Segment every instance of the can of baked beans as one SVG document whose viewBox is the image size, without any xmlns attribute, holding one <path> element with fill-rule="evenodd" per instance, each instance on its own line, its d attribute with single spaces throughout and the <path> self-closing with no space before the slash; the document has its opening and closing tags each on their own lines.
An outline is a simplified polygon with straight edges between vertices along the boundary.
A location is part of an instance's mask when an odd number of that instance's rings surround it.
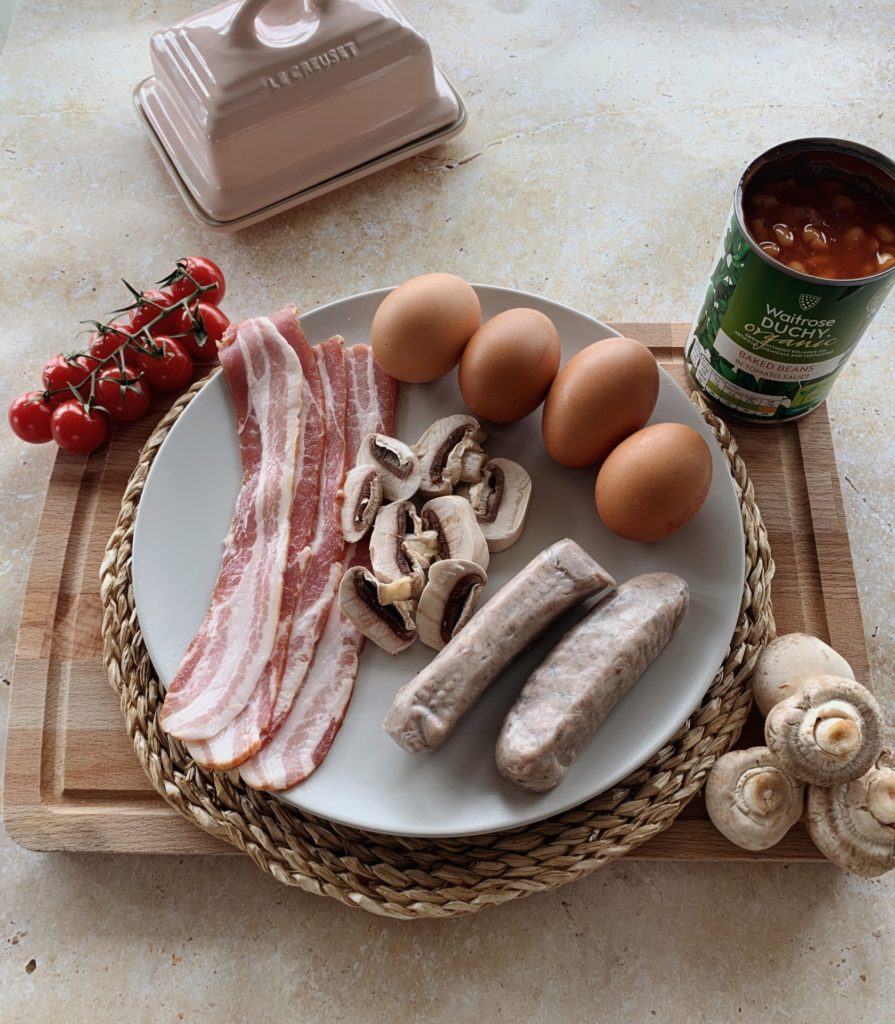
<svg viewBox="0 0 895 1024">
<path fill-rule="evenodd" d="M 700 312 L 689 335 L 685 350 L 686 367 L 694 384 L 737 417 L 766 422 L 795 419 L 812 411 L 826 399 L 836 378 L 895 281 L 895 162 L 870 148 L 843 140 L 816 138 L 786 142 L 766 152 L 749 165 L 737 186 L 733 209 Z"/>
</svg>

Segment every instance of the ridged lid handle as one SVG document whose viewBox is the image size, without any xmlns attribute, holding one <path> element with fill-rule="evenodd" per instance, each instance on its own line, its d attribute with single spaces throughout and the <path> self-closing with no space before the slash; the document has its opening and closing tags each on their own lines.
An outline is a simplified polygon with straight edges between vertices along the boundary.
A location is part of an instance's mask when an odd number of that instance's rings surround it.
<svg viewBox="0 0 895 1024">
<path fill-rule="evenodd" d="M 227 34 L 235 44 L 245 46 L 253 46 L 257 44 L 258 38 L 255 28 L 255 22 L 262 9 L 269 4 L 272 0 L 242 0 L 231 21 Z M 329 0 L 302 0 L 301 11 L 297 13 L 296 20 L 302 20 L 302 15 L 309 15 L 318 16 L 329 4 Z"/>
</svg>

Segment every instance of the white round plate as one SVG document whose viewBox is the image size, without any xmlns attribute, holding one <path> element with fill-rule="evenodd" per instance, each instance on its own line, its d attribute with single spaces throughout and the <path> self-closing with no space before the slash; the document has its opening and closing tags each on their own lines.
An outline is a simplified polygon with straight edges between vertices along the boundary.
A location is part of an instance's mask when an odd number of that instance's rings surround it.
<svg viewBox="0 0 895 1024">
<path fill-rule="evenodd" d="M 293 806 L 335 821 L 384 833 L 437 837 L 466 835 L 527 824 L 580 804 L 616 783 L 656 752 L 696 708 L 725 656 L 738 614 L 744 575 L 744 545 L 739 508 L 727 466 L 708 428 L 682 391 L 663 370 L 658 402 L 651 422 L 674 421 L 690 425 L 705 437 L 713 452 L 714 476 L 709 495 L 699 514 L 675 536 L 651 545 L 623 541 L 601 526 L 593 505 L 594 469 L 568 470 L 548 458 L 540 434 L 541 409 L 519 423 L 489 428 L 487 453 L 516 460 L 528 469 L 534 484 L 527 527 L 515 546 L 492 557 L 486 599 L 545 547 L 562 537 L 574 538 L 620 582 L 639 573 L 662 570 L 678 573 L 690 584 L 690 612 L 669 645 L 609 716 L 557 788 L 544 795 L 523 794 L 499 775 L 493 761 L 499 727 L 523 680 L 563 632 L 559 626 L 504 673 L 438 752 L 412 756 L 398 747 L 380 727 L 395 692 L 435 654 L 420 643 L 394 658 L 368 643 L 361 659 L 355 693 L 343 726 L 325 762 L 311 778 L 282 797 Z M 226 381 L 220 374 L 197 395 L 177 421 L 156 456 L 140 502 L 133 547 L 133 579 L 136 604 L 146 647 L 163 684 L 170 681 L 208 606 L 241 476 L 238 446 Z M 554 321 L 562 340 L 564 362 L 580 348 L 615 333 L 593 318 L 542 297 L 497 287 L 477 286 L 484 320 L 506 309 L 525 305 L 542 311 Z M 454 373 L 430 385 L 400 386 L 395 434 L 411 443 L 434 418 L 466 410 Z M 368 342 L 371 320 L 387 289 L 350 297 L 304 315 L 301 322 L 313 344 L 339 333 L 350 343 Z"/>
</svg>

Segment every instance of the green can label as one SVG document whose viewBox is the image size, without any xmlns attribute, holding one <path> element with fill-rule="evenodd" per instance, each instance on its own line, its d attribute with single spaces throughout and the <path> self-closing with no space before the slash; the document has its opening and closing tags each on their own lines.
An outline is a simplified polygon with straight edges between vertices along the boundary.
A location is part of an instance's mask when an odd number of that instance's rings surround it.
<svg viewBox="0 0 895 1024">
<path fill-rule="evenodd" d="M 860 284 L 797 276 L 759 255 L 740 229 L 735 213 L 731 218 L 701 311 L 692 329 L 685 352 L 686 363 L 693 382 L 720 403 L 737 411 L 738 415 L 768 420 L 790 419 L 808 413 L 826 399 L 837 376 L 894 282 L 892 274 Z"/>
</svg>

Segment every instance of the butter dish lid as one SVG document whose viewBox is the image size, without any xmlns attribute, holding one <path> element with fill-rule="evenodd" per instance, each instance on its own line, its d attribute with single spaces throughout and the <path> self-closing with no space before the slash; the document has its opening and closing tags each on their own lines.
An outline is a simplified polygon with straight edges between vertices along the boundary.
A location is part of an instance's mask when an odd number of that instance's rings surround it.
<svg viewBox="0 0 895 1024">
<path fill-rule="evenodd" d="M 153 35 L 149 44 L 154 73 L 136 88 L 134 103 L 194 213 L 213 226 L 243 226 L 431 146 L 462 129 L 466 116 L 461 99 L 434 64 L 430 46 L 389 0 L 238 0 L 204 11 Z"/>
</svg>

